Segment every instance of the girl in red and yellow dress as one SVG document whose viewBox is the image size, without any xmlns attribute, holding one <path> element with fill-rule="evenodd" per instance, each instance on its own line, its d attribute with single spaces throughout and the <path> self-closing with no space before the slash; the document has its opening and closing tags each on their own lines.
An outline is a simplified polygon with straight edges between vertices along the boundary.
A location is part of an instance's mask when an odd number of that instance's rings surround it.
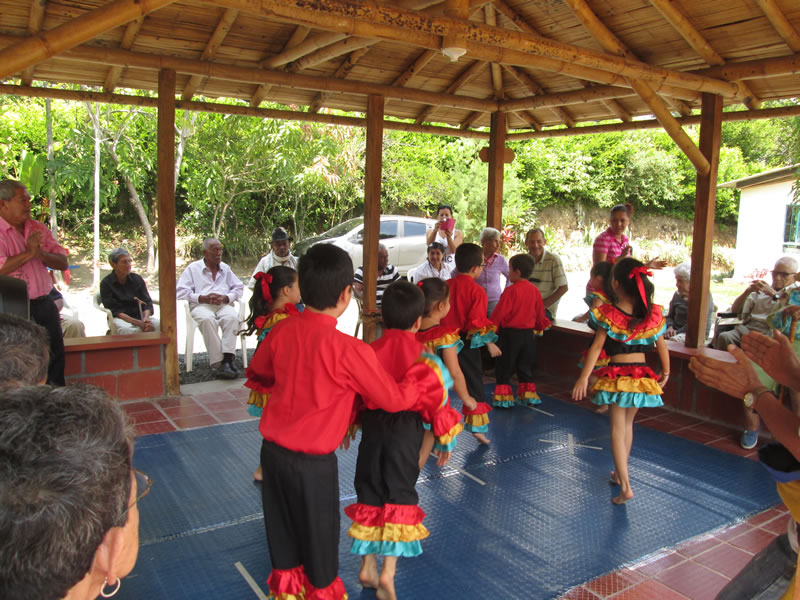
<svg viewBox="0 0 800 600">
<path fill-rule="evenodd" d="M 583 314 L 574 318 L 576 322 L 584 323 L 588 321 L 592 309 L 611 302 L 613 297 L 610 287 L 612 277 L 613 261 L 611 262 L 601 262 L 593 266 L 590 273 L 591 277 L 587 290 L 587 296 L 583 299 L 589 309 Z M 602 350 L 595 365 L 595 372 L 600 368 L 607 366 L 609 362 L 609 357 L 605 350 Z M 582 369 L 584 365 L 588 349 L 582 353 L 577 366 Z M 608 405 L 600 405 L 595 412 L 604 414 L 608 412 Z M 597 378 L 593 373 L 589 380 L 589 388 L 593 385 Z"/>
<path fill-rule="evenodd" d="M 275 266 L 265 273 L 261 272 L 255 274 L 256 284 L 249 304 L 251 313 L 246 322 L 247 328 L 244 335 L 250 335 L 257 331 L 259 346 L 275 324 L 288 317 L 299 313 L 295 305 L 300 302 L 300 294 L 297 277 L 297 272 L 293 269 L 283 266 Z M 248 413 L 259 418 L 269 397 L 269 390 L 252 388 L 248 400 Z M 253 478 L 257 481 L 262 481 L 262 470 L 260 464 L 253 474 Z"/>
<path fill-rule="evenodd" d="M 653 275 L 641 262 L 628 257 L 615 264 L 612 275 L 612 289 L 616 299 L 615 303 L 601 305 L 592 309 L 590 317 L 590 326 L 597 331 L 580 376 L 573 389 L 572 396 L 577 402 L 587 395 L 588 382 L 601 351 L 605 349 L 610 357 L 609 365 L 594 372 L 598 379 L 591 388 L 594 393 L 592 401 L 598 405 L 609 404 L 612 453 L 615 469 L 611 474 L 612 482 L 620 486 L 620 494 L 611 500 L 616 504 L 622 504 L 633 498 L 628 469 L 628 463 L 633 437 L 633 421 L 638 408 L 662 406 L 661 394 L 669 376 L 669 356 L 663 335 L 667 329 L 662 307 L 652 302 L 654 288 L 648 277 Z M 645 352 L 658 351 L 662 369 L 661 376 L 657 375 L 645 362 Z"/>
<path fill-rule="evenodd" d="M 421 327 L 416 336 L 429 350 L 441 358 L 451 375 L 455 392 L 462 401 L 462 412 L 465 422 L 464 429 L 472 433 L 480 444 L 488 444 L 490 440 L 484 435 L 488 430 L 490 406 L 486 403 L 478 401 L 470 395 L 464 375 L 459 365 L 458 354 L 464 345 L 457 328 L 448 328 L 440 324 L 441 319 L 450 311 L 449 295 L 451 290 L 443 280 L 428 277 L 417 284 L 422 290 L 425 297 L 425 309 Z M 422 464 L 427 459 L 433 446 L 433 435 L 426 433 L 420 456 Z"/>
</svg>

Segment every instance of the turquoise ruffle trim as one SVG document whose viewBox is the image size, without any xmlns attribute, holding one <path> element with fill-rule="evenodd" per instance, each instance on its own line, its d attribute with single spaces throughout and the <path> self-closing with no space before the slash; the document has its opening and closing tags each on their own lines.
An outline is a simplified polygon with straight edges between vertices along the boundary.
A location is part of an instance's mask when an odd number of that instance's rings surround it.
<svg viewBox="0 0 800 600">
<path fill-rule="evenodd" d="M 248 404 L 248 414 L 255 417 L 261 417 L 263 410 L 262 408 L 251 404 Z"/>
<path fill-rule="evenodd" d="M 452 452 L 456 448 L 457 444 L 457 438 L 454 438 L 451 443 L 447 444 L 443 444 L 439 442 L 438 437 L 434 443 L 434 450 L 445 452 Z"/>
<path fill-rule="evenodd" d="M 512 401 L 494 401 L 494 399 L 491 403 L 492 406 L 498 408 L 508 408 L 513 407 L 515 403 L 512 399 Z"/>
<path fill-rule="evenodd" d="M 641 393 L 629 392 L 619 392 L 597 391 L 592 399 L 593 403 L 598 405 L 615 404 L 620 407 L 625 408 L 629 408 L 634 407 L 638 408 L 649 407 L 658 407 L 663 406 L 663 401 L 661 395 L 653 395 Z"/>
<path fill-rule="evenodd" d="M 429 352 L 423 352 L 422 356 L 435 364 L 439 370 L 443 385 L 444 390 L 446 391 L 453 387 L 454 383 L 448 369 L 443 362 L 440 357 Z"/>
<path fill-rule="evenodd" d="M 488 432 L 488 424 L 479 426 L 474 426 L 467 424 L 464 425 L 464 430 L 471 433 L 484 433 Z"/>
<path fill-rule="evenodd" d="M 496 342 L 498 340 L 498 336 L 495 332 L 491 331 L 485 334 L 473 334 L 470 340 L 470 349 L 479 348 L 486 345 L 490 343 Z"/>
<path fill-rule="evenodd" d="M 431 425 L 430 423 L 423 422 L 423 428 L 428 431 L 430 431 L 432 426 Z"/>
<path fill-rule="evenodd" d="M 609 337 L 615 340 L 623 342 L 629 345 L 647 345 L 654 344 L 659 337 L 663 336 L 666 331 L 666 321 L 663 322 L 661 327 L 656 334 L 648 337 L 628 340 L 630 333 L 617 333 L 611 330 L 609 324 L 605 322 L 596 320 L 594 313 L 590 312 L 590 316 L 588 324 L 593 330 L 604 329 Z"/>
<path fill-rule="evenodd" d="M 530 406 L 537 405 L 542 403 L 541 399 L 533 398 L 520 398 L 519 400 L 518 398 L 518 403 L 523 406 Z"/>
<path fill-rule="evenodd" d="M 419 540 L 408 542 L 368 541 L 354 539 L 351 548 L 351 553 L 358 555 L 376 555 L 406 557 L 415 557 L 422 554 L 422 547 Z"/>
</svg>

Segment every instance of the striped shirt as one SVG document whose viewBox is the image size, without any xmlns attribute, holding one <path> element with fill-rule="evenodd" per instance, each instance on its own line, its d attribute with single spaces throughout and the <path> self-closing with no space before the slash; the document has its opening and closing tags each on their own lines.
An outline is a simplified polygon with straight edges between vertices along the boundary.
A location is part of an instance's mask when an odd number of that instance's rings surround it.
<svg viewBox="0 0 800 600">
<path fill-rule="evenodd" d="M 606 261 L 619 258 L 622 254 L 624 249 L 629 245 L 629 240 L 623 233 L 618 241 L 616 236 L 610 227 L 596 237 L 593 246 L 593 252 L 598 253 L 598 252 L 606 254 Z"/>
<path fill-rule="evenodd" d="M 534 257 L 534 269 L 529 279 L 539 290 L 543 299 L 549 298 L 560 286 L 569 285 L 560 257 L 544 249 L 542 257 L 537 263 Z M 547 308 L 554 317 L 556 314 L 560 299 Z"/>
<path fill-rule="evenodd" d="M 385 290 L 391 283 L 400 280 L 401 277 L 399 272 L 393 265 L 389 264 L 383 272 L 377 277 L 376 296 L 376 308 L 380 309 L 381 307 L 382 297 Z M 357 269 L 354 275 L 354 282 L 363 285 L 364 284 L 363 273 L 363 266 Z"/>
</svg>

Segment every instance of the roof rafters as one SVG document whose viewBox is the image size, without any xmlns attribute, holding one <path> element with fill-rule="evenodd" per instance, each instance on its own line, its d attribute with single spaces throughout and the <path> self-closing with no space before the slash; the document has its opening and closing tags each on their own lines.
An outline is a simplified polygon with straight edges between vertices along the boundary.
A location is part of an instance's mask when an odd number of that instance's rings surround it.
<svg viewBox="0 0 800 600">
<path fill-rule="evenodd" d="M 31 6 L 29 15 L 28 32 L 32 36 L 40 31 L 45 12 L 47 0 L 31 0 Z M 24 85 L 29 85 L 32 83 L 34 74 L 34 67 L 32 66 L 24 70 L 21 80 Z"/>
<path fill-rule="evenodd" d="M 130 22 L 127 26 L 119 47 L 126 50 L 131 49 L 134 43 L 136 37 L 144 21 L 143 17 Z M 106 93 L 112 93 L 117 86 L 122 75 L 124 67 L 115 65 L 109 69 L 104 80 L 103 88 Z"/>
<path fill-rule="evenodd" d="M 459 75 L 457 79 L 453 81 L 443 93 L 446 94 L 452 94 L 475 78 L 486 67 L 488 63 L 481 61 L 477 61 L 468 67 Z M 434 105 L 428 105 L 419 113 L 415 119 L 415 123 L 420 124 L 427 120 L 437 107 Z"/>
<path fill-rule="evenodd" d="M 504 65 L 506 69 L 519 83 L 523 85 L 535 96 L 540 95 L 544 95 L 544 90 L 532 76 L 520 68 L 508 65 Z M 549 107 L 554 114 L 568 127 L 572 128 L 575 124 L 574 119 L 566 109 L 561 106 L 555 105 Z"/>
<path fill-rule="evenodd" d="M 358 63 L 365 54 L 369 51 L 370 46 L 357 49 L 349 55 L 347 57 L 337 69 L 333 76 L 335 79 L 345 79 L 352 70 Z M 325 92 L 319 92 L 314 98 L 309 106 L 309 112 L 317 113 L 331 95 Z"/>
<path fill-rule="evenodd" d="M 223 13 L 200 58 L 200 60 L 208 61 L 213 59 L 224 40 L 234 23 L 239 13 L 238 9 L 228 8 Z M 183 100 L 190 100 L 204 79 L 202 76 L 193 75 L 185 86 L 181 96 Z"/>
<path fill-rule="evenodd" d="M 800 35 L 794 28 L 780 9 L 774 0 L 756 0 L 759 6 L 764 13 L 771 24 L 793 52 L 800 52 Z"/>
<path fill-rule="evenodd" d="M 312 28 L 304 25 L 299 25 L 294 31 L 282 48 L 282 53 L 297 46 L 304 42 Z M 272 86 L 271 84 L 263 84 L 257 87 L 250 100 L 250 107 L 258 107 L 268 94 Z"/>
</svg>

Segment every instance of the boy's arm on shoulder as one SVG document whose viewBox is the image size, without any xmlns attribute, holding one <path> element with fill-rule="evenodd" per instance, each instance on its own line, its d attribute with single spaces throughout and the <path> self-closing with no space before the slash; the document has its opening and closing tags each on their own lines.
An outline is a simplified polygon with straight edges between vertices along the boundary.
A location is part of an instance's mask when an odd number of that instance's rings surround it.
<svg viewBox="0 0 800 600">
<path fill-rule="evenodd" d="M 380 409 L 390 412 L 398 412 L 409 409 L 416 401 L 415 391 L 412 386 L 396 383 L 394 379 L 386 370 L 378 359 L 374 350 L 371 346 L 359 340 L 352 339 L 352 345 L 343 358 L 347 361 L 345 366 L 354 391 L 362 397 L 365 407 L 371 410 Z"/>
</svg>

